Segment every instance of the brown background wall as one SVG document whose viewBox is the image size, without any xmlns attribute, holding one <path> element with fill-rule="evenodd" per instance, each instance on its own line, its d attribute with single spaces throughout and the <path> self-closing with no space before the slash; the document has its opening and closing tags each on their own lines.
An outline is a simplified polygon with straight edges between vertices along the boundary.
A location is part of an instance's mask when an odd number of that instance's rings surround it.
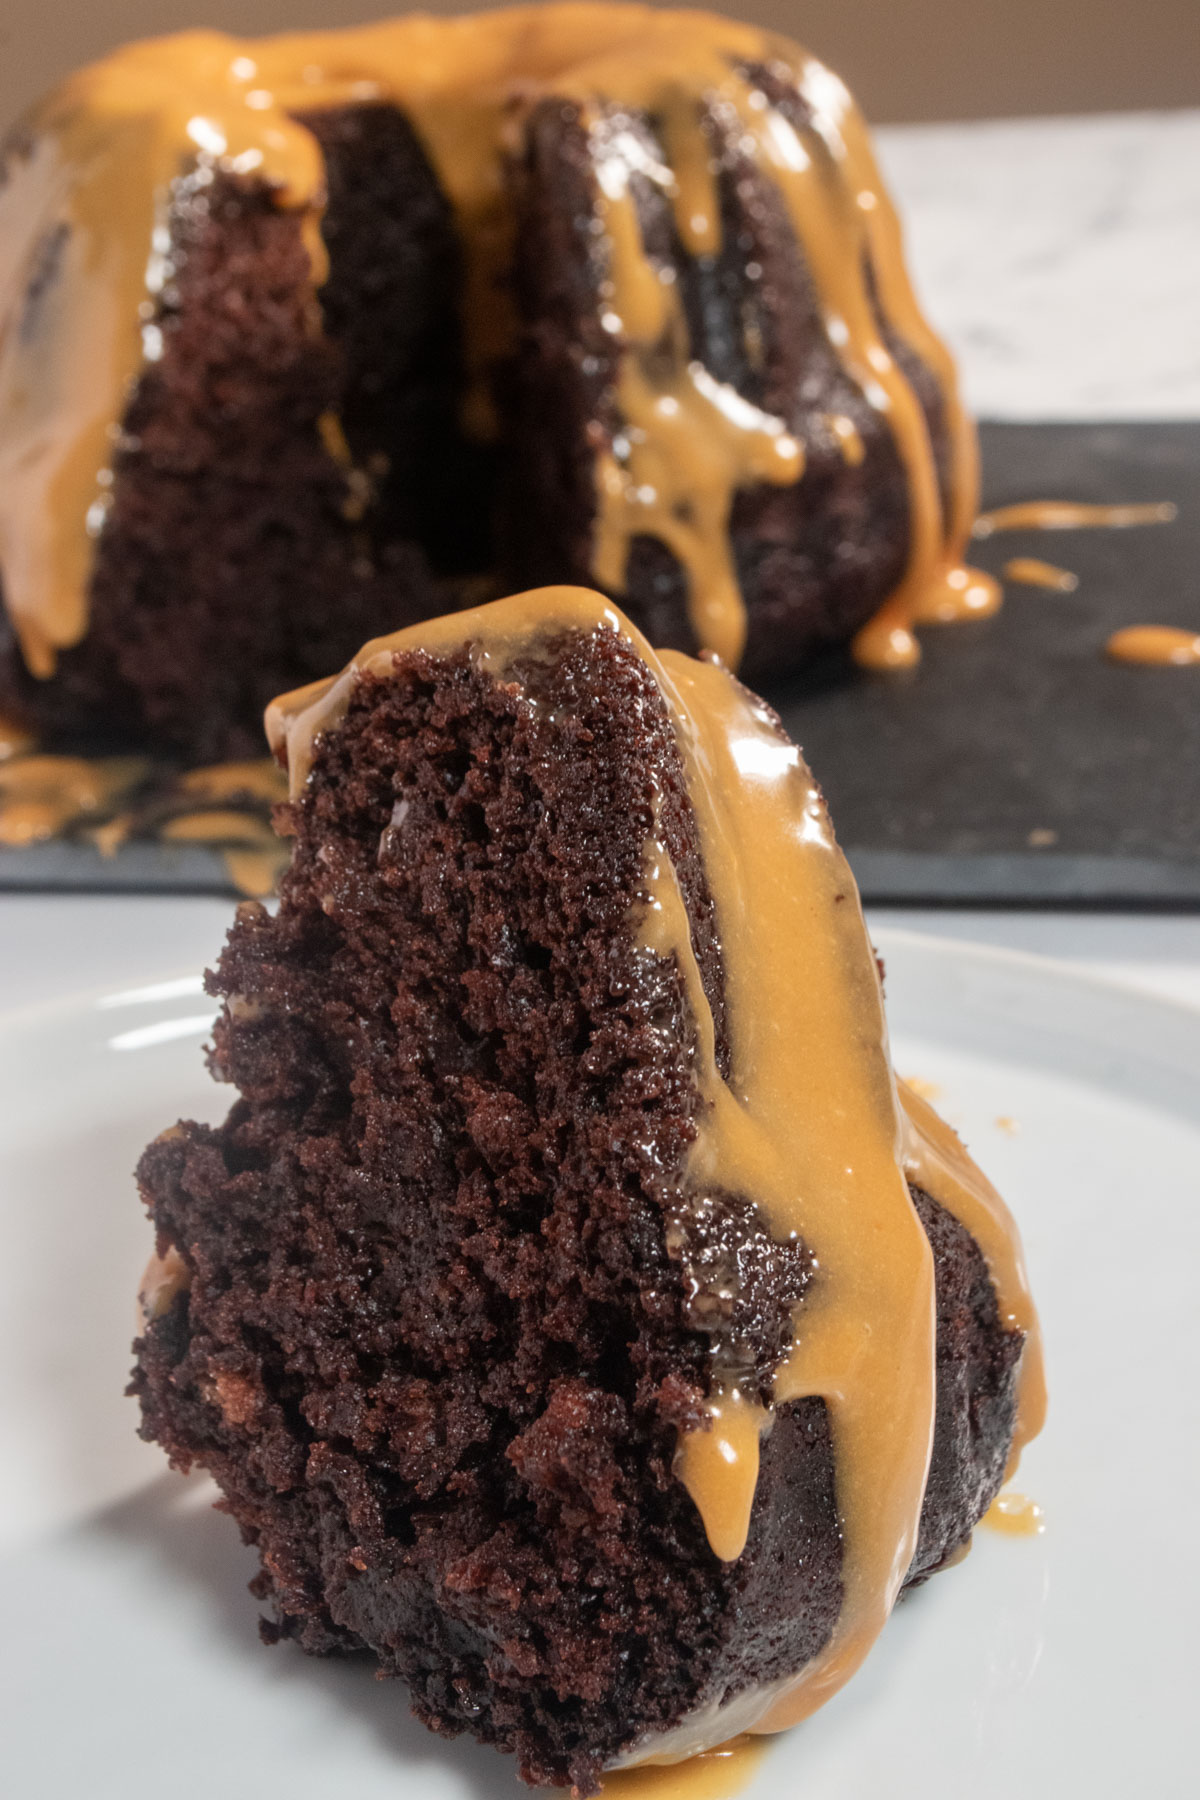
<svg viewBox="0 0 1200 1800">
<path fill-rule="evenodd" d="M 758 20 L 799 38 L 842 73 L 876 121 L 957 118 L 1200 104 L 1200 0 L 724 0 L 723 10 Z M 60 75 L 128 38 L 201 24 L 246 33 L 312 25 L 351 23 L 405 9 L 399 0 L 160 0 L 0 0 L 0 128 Z M 469 9 L 454 0 L 426 0 L 426 11 L 449 12 Z"/>
</svg>

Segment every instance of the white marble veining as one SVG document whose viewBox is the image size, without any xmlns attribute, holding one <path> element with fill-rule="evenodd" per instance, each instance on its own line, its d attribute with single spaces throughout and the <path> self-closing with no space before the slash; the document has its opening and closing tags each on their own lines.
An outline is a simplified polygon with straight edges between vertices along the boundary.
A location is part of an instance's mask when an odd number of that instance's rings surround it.
<svg viewBox="0 0 1200 1800">
<path fill-rule="evenodd" d="M 886 128 L 877 133 L 884 169 L 905 218 L 911 263 L 925 307 L 960 359 L 970 405 L 981 417 L 1015 419 L 1200 418 L 1200 109 L 1175 112 Z"/>
</svg>

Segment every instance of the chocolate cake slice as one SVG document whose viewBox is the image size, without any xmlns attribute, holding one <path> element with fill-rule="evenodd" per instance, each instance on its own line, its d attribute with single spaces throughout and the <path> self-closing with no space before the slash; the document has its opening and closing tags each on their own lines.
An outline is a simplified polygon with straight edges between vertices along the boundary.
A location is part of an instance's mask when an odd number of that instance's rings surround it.
<svg viewBox="0 0 1200 1800">
<path fill-rule="evenodd" d="M 603 1770 L 657 1758 L 673 1761 L 744 1730 L 777 1730 L 808 1713 L 855 1671 L 902 1588 L 955 1557 L 1041 1415 L 1036 1331 L 1012 1221 L 955 1139 L 890 1073 L 878 973 L 851 879 L 810 776 L 772 714 L 718 665 L 654 652 L 598 594 L 555 588 L 419 626 L 368 645 L 341 676 L 275 703 L 268 730 L 291 775 L 293 855 L 276 913 L 244 904 L 209 988 L 223 998 L 211 1066 L 240 1093 L 222 1127 L 183 1123 L 148 1147 L 138 1175 L 157 1233 L 134 1380 L 144 1425 L 178 1467 L 205 1466 L 262 1563 L 263 1636 L 322 1654 L 366 1650 L 406 1682 L 419 1718 L 515 1752 L 525 1779 L 596 1793 Z"/>
</svg>

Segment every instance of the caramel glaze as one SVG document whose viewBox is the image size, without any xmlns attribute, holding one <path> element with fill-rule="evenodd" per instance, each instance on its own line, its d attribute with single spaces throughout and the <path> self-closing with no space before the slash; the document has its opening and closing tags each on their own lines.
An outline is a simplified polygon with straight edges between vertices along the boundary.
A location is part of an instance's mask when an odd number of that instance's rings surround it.
<svg viewBox="0 0 1200 1800">
<path fill-rule="evenodd" d="M 191 1272 L 175 1245 L 169 1245 L 164 1256 L 152 1255 L 142 1276 L 138 1296 L 138 1333 L 144 1331 L 146 1324 L 165 1315 L 177 1294 L 189 1290 L 191 1283 Z M 174 1135 L 179 1135 L 180 1127 L 170 1128 Z"/>
<path fill-rule="evenodd" d="M 989 1529 L 1005 1535 L 1032 1536 L 1041 1535 L 1045 1529 L 1044 1515 L 1041 1507 L 1028 1496 L 1011 1491 L 1006 1491 L 997 1496 L 980 1522 Z"/>
<path fill-rule="evenodd" d="M 1006 580 L 1060 592 L 1074 592 L 1079 586 L 1078 576 L 1073 572 L 1036 558 L 1023 557 L 1011 559 L 1004 564 L 1002 572 Z"/>
<path fill-rule="evenodd" d="M 741 1737 L 711 1750 L 702 1752 L 684 1762 L 670 1765 L 647 1765 L 607 1774 L 603 1781 L 603 1793 L 624 1800 L 731 1800 L 747 1786 L 757 1772 L 764 1750 L 761 1743 L 750 1737 Z"/>
<path fill-rule="evenodd" d="M 122 802 L 143 780 L 148 764 L 137 758 L 84 759 L 72 757 L 31 754 L 16 755 L 0 764 L 0 845 L 7 848 L 26 847 L 54 837 L 69 824 L 100 820 Z"/>
<path fill-rule="evenodd" d="M 0 714 L 0 762 L 4 762 L 12 757 L 32 751 L 35 746 L 35 740 L 32 734 L 16 722 Z"/>
<path fill-rule="evenodd" d="M 865 459 L 866 451 L 860 434 L 851 419 L 844 415 L 832 414 L 825 416 L 825 421 L 839 444 L 844 461 L 851 467 L 860 466 Z"/>
<path fill-rule="evenodd" d="M 189 769 L 178 778 L 178 791 L 194 804 L 216 807 L 251 798 L 268 808 L 285 798 L 285 789 L 277 766 L 268 756 L 251 760 L 235 761 Z"/>
<path fill-rule="evenodd" d="M 1026 1334 L 1014 1455 L 1040 1426 L 1044 1402 L 1037 1328 L 1012 1219 L 953 1134 L 916 1095 L 897 1086 L 890 1066 L 879 976 L 850 871 L 836 844 L 819 790 L 772 713 L 719 665 L 652 648 L 610 604 L 589 591 L 556 587 L 428 623 L 370 642 L 340 676 L 280 698 L 266 712 L 270 746 L 287 765 L 292 797 L 302 794 L 319 738 L 337 728 L 361 673 L 389 676 L 405 651 L 447 652 L 468 645 L 476 665 L 500 679 L 517 652 L 550 631 L 620 631 L 653 673 L 673 721 L 722 938 L 732 1062 L 728 1081 L 716 1068 L 713 1027 L 677 877 L 661 840 L 651 833 L 634 925 L 647 952 L 676 961 L 695 1023 L 695 1074 L 703 1101 L 684 1175 L 685 1190 L 725 1189 L 751 1197 L 779 1239 L 801 1236 L 816 1258 L 818 1277 L 799 1311 L 794 1345 L 776 1372 L 771 1405 L 751 1393 L 731 1345 L 715 1356 L 706 1427 L 682 1436 L 676 1464 L 718 1557 L 735 1561 L 747 1541 L 762 1436 L 771 1429 L 775 1405 L 806 1394 L 822 1396 L 831 1416 L 843 1537 L 844 1606 L 828 1647 L 793 1678 L 737 1700 L 737 1724 L 722 1709 L 630 1759 L 680 1759 L 742 1730 L 775 1731 L 798 1721 L 838 1690 L 860 1664 L 883 1626 L 914 1553 L 935 1417 L 933 1260 L 906 1184 L 917 1183 L 970 1229 L 987 1261 L 1004 1321 Z"/>
<path fill-rule="evenodd" d="M 271 894 L 288 853 L 270 825 L 270 807 L 285 796 L 279 768 L 268 758 L 195 769 L 181 774 L 138 757 L 85 758 L 37 754 L 28 738 L 6 737 L 0 727 L 0 848 L 25 848 L 63 834 L 85 839 L 108 858 L 132 838 L 149 838 L 168 843 L 210 843 L 221 852 L 232 884 L 240 893 L 260 897 Z"/>
<path fill-rule="evenodd" d="M 981 514 L 975 522 L 973 532 L 977 538 L 986 538 L 998 532 L 1014 530 L 1065 530 L 1089 528 L 1117 529 L 1143 525 L 1169 523 L 1177 517 L 1177 508 L 1172 502 L 1098 505 L 1049 500 L 1013 504 Z"/>
<path fill-rule="evenodd" d="M 1135 625 L 1118 630 L 1108 640 L 1105 653 L 1112 661 L 1151 666 L 1195 666 L 1200 664 L 1200 634 L 1185 629 L 1156 625 Z"/>
<path fill-rule="evenodd" d="M 111 456 L 138 372 L 162 353 L 157 304 L 172 280 L 169 205 L 181 181 L 200 199 L 218 169 L 270 184 L 280 206 L 298 213 L 311 262 L 314 330 L 327 261 L 320 230 L 325 191 L 322 152 L 298 113 L 372 102 L 397 104 L 411 120 L 454 208 L 464 248 L 464 326 L 473 391 L 467 413 L 486 428 L 486 372 L 511 343 L 515 326 L 506 281 L 514 231 L 503 170 L 525 111 L 549 94 L 577 104 L 596 157 L 598 226 L 609 248 L 605 324 L 618 354 L 617 401 L 624 422 L 597 460 L 596 580 L 622 594 L 631 540 L 641 532 L 661 538 L 683 566 L 697 641 L 736 665 L 747 629 L 726 528 L 738 488 L 801 479 L 804 451 L 781 420 L 759 411 L 693 359 L 672 271 L 647 256 L 629 184 L 634 171 L 668 196 L 685 251 L 707 257 L 721 246 L 713 152 L 733 141 L 777 184 L 812 276 L 829 339 L 845 368 L 887 423 L 907 477 L 910 553 L 901 584 L 856 640 L 855 655 L 874 667 L 915 661 L 914 622 L 982 614 L 999 601 L 994 583 L 960 566 L 978 497 L 977 447 L 948 352 L 923 319 L 908 282 L 898 223 L 879 176 L 865 125 L 841 81 L 789 40 L 704 13 L 615 4 L 545 4 L 448 20 L 417 16 L 361 28 L 242 40 L 203 30 L 135 44 L 72 76 L 17 129 L 0 198 L 0 561 L 7 603 L 31 672 L 49 678 L 59 652 L 85 636 L 91 559 L 111 499 Z M 885 341 L 889 330 L 903 339 L 939 379 L 951 446 L 952 498 L 945 519 L 924 412 Z M 797 88 L 812 115 L 800 130 L 755 85 L 752 70 L 765 65 Z M 620 123 L 622 108 L 647 114 L 663 143 L 661 164 Z M 839 434 L 847 461 L 862 455 L 856 434 Z"/>
</svg>

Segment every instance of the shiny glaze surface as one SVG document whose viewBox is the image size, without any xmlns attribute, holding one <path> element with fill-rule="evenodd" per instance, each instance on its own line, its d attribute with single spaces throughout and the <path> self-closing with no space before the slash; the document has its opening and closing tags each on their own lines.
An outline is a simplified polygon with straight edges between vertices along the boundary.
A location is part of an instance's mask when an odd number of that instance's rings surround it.
<svg viewBox="0 0 1200 1800">
<path fill-rule="evenodd" d="M 1115 662 L 1148 666 L 1200 666 L 1200 634 L 1184 629 L 1159 625 L 1133 625 L 1117 631 L 1107 640 L 1106 655 Z"/>
<path fill-rule="evenodd" d="M 1173 503 L 1089 504 L 1070 501 L 1044 500 L 1012 504 L 980 514 L 974 523 L 973 536 L 985 538 L 999 532 L 1018 530 L 1121 529 L 1145 525 L 1170 523 L 1177 517 L 1177 508 Z"/>
<path fill-rule="evenodd" d="M 1071 571 L 1037 558 L 1021 557 L 1011 559 L 1003 565 L 1002 574 L 1006 580 L 1060 592 L 1073 592 L 1079 587 L 1078 576 Z"/>
</svg>

